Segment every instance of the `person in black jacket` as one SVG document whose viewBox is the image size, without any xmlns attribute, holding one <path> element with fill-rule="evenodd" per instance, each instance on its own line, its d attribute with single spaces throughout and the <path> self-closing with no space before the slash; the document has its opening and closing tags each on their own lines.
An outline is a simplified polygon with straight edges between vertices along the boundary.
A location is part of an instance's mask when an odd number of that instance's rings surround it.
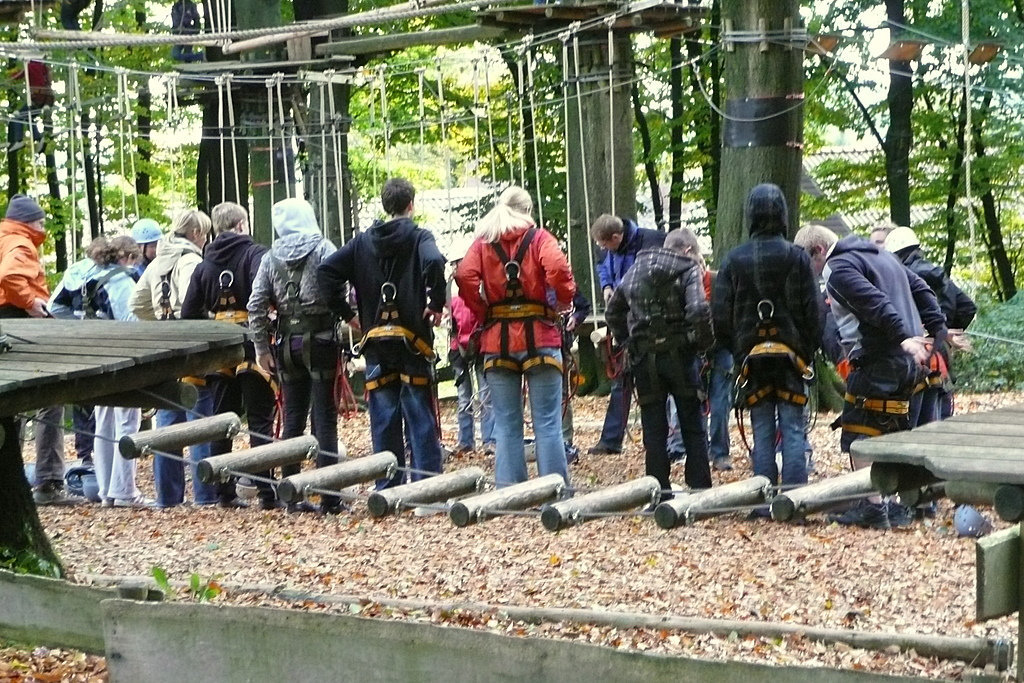
<svg viewBox="0 0 1024 683">
<path fill-rule="evenodd" d="M 203 261 L 194 269 L 181 309 L 182 319 L 218 319 L 247 326 L 248 316 L 246 309 L 255 276 L 267 248 L 252 241 L 246 209 L 233 202 L 224 202 L 214 207 L 211 214 L 214 239 L 204 250 Z M 212 414 L 231 411 L 247 417 L 250 447 L 269 443 L 273 428 L 275 409 L 275 392 L 270 382 L 270 376 L 256 365 L 252 341 L 246 341 L 244 361 L 236 367 L 226 368 L 205 377 L 205 391 L 212 395 Z M 220 507 L 245 507 L 245 503 L 236 498 L 234 480 L 215 485 Z M 258 482 L 260 503 L 263 509 L 273 509 L 276 505 L 274 493 L 268 483 Z M 211 443 L 210 456 L 231 452 L 232 445 L 230 437 Z M 270 473 L 261 473 L 265 478 Z"/>
<path fill-rule="evenodd" d="M 750 239 L 727 254 L 717 276 L 712 304 L 717 341 L 732 351 L 738 374 L 737 403 L 749 408 L 753 439 L 752 459 L 754 474 L 768 477 L 775 484 L 780 479 L 775 457 L 776 433 L 781 432 L 782 450 L 782 485 L 794 485 L 807 483 L 806 459 L 804 453 L 804 407 L 807 402 L 806 382 L 812 377 L 811 362 L 820 341 L 819 292 L 807 253 L 786 239 L 788 210 L 782 190 L 774 184 L 761 184 L 750 190 L 745 209 Z"/>
<path fill-rule="evenodd" d="M 439 324 L 446 299 L 445 259 L 437 248 L 433 235 L 413 222 L 415 189 L 406 179 L 392 178 L 385 183 L 381 196 L 383 207 L 391 219 L 377 222 L 324 260 L 317 272 L 320 295 L 329 309 L 364 336 L 359 348 L 366 361 L 366 378 L 373 447 L 376 452 L 387 450 L 397 455 L 401 468 L 406 467 L 402 417 L 412 452 L 413 481 L 442 471 L 442 459 L 434 400 L 434 374 L 433 327 Z M 380 488 L 401 484 L 407 472 L 400 470 L 388 479 L 377 481 Z M 347 298 L 347 283 L 353 286 L 358 308 L 358 319 Z"/>
<path fill-rule="evenodd" d="M 670 465 L 667 451 L 668 421 L 665 405 L 669 394 L 675 399 L 686 453 L 685 482 L 692 489 L 704 489 L 712 486 L 701 403 L 703 398 L 697 355 L 709 348 L 713 340 L 710 313 L 704 292 L 702 268 L 694 256 L 699 253 L 695 236 L 686 228 L 668 233 L 663 246 L 641 251 L 609 301 L 605 316 L 614 339 L 627 350 L 629 368 L 636 384 L 646 455 L 646 474 L 659 479 L 663 500 L 671 498 Z"/>
<path fill-rule="evenodd" d="M 885 248 L 895 254 L 905 266 L 924 280 L 935 294 L 945 319 L 948 332 L 947 344 L 956 345 L 964 330 L 973 320 L 978 310 L 973 300 L 956 285 L 941 267 L 928 262 L 924 257 L 918 238 L 911 228 L 902 226 L 892 230 L 886 237 Z M 948 346 L 938 349 L 943 367 L 935 368 L 929 379 L 929 387 L 926 391 L 918 425 L 950 417 L 953 413 L 953 397 L 952 386 L 954 379 L 951 373 L 950 356 Z M 934 363 L 939 365 L 939 358 L 935 358 Z"/>
</svg>

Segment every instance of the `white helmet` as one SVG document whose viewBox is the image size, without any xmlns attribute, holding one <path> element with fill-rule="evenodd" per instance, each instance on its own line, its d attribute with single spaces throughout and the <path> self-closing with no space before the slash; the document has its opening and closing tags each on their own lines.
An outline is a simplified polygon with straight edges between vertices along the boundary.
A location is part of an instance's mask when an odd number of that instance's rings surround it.
<svg viewBox="0 0 1024 683">
<path fill-rule="evenodd" d="M 913 230 L 909 227 L 903 226 L 895 227 L 887 236 L 884 245 L 886 249 L 891 252 L 898 252 L 908 247 L 919 246 L 920 243 Z"/>
</svg>

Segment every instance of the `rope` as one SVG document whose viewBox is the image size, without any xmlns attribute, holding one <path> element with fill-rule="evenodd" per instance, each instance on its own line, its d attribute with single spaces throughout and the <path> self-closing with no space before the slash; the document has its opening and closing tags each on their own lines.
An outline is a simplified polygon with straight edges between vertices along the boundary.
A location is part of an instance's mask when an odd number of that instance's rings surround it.
<svg viewBox="0 0 1024 683">
<path fill-rule="evenodd" d="M 123 79 L 124 74 L 121 70 L 117 72 L 118 108 L 119 114 L 118 121 L 118 131 L 119 143 L 118 150 L 120 173 L 122 180 L 127 182 L 125 167 L 124 153 L 125 143 L 125 120 L 127 117 L 126 90 L 126 79 Z M 124 191 L 121 192 L 121 203 L 122 219 L 126 221 L 127 217 L 126 197 Z"/>
<path fill-rule="evenodd" d="M 544 207 L 546 203 L 542 195 L 542 189 L 540 177 L 540 169 L 538 145 L 538 123 L 536 114 L 537 110 L 535 100 L 534 72 L 536 68 L 534 60 L 534 53 L 531 49 L 528 53 L 528 66 L 527 70 L 529 102 L 533 125 L 532 129 L 533 135 L 532 145 L 536 188 L 536 202 L 540 226 L 545 227 L 544 212 Z"/>
<path fill-rule="evenodd" d="M 563 89 L 563 120 L 564 140 L 568 141 L 570 137 L 569 114 L 569 64 L 568 41 L 570 33 L 566 31 L 560 35 L 562 42 L 562 53 L 563 75 L 562 83 Z M 567 246 L 570 258 L 573 252 L 572 245 L 572 197 L 570 169 L 571 165 L 570 148 L 566 143 L 565 148 L 565 194 L 566 214 L 565 219 Z M 597 303 L 595 299 L 594 304 L 596 310 Z"/>
<path fill-rule="evenodd" d="M 438 70 L 437 79 L 441 145 L 445 152 L 445 184 L 447 196 L 447 218 L 449 234 L 453 229 L 451 166 L 451 151 L 447 143 L 446 119 L 447 108 L 444 96 L 443 75 L 441 68 L 442 58 L 438 57 L 436 61 Z"/>
<path fill-rule="evenodd" d="M 72 253 L 78 253 L 78 225 L 77 186 L 77 148 L 79 136 L 74 132 L 79 129 L 78 108 L 79 95 L 78 74 L 78 67 L 77 64 L 68 67 L 68 88 L 73 94 L 73 103 L 67 110 L 68 114 L 68 126 L 69 132 L 68 139 L 70 148 L 69 155 L 70 170 L 68 176 L 69 193 L 70 197 L 71 223 L 70 237 Z"/>
<path fill-rule="evenodd" d="M 333 71 L 324 72 L 328 77 L 329 85 L 328 89 L 329 105 L 331 116 L 332 140 L 335 173 L 336 191 L 335 195 L 337 204 L 340 239 L 342 246 L 345 242 L 344 217 L 344 177 L 342 161 L 341 140 L 341 132 L 339 131 L 333 83 L 330 79 L 335 75 Z"/>
<path fill-rule="evenodd" d="M 218 76 L 216 80 L 218 109 L 217 116 L 219 155 L 220 179 L 220 199 L 224 200 L 226 193 L 226 157 L 224 145 L 224 99 L 223 95 L 224 87 L 224 76 Z"/>
<path fill-rule="evenodd" d="M 320 193 L 321 227 L 325 234 L 328 228 L 328 203 L 327 199 L 328 191 L 327 162 L 327 141 L 326 136 L 327 126 L 323 125 L 326 119 L 326 106 L 325 95 L 326 83 L 318 83 L 318 94 L 319 114 L 321 126 L 320 131 L 320 166 L 321 176 Z"/>
<path fill-rule="evenodd" d="M 139 208 L 138 193 L 136 190 L 136 184 L 137 172 L 135 158 L 135 135 L 133 131 L 132 124 L 134 109 L 130 104 L 130 100 L 126 100 L 125 105 L 125 121 L 126 129 L 131 140 L 132 144 L 128 146 L 128 157 L 132 176 L 129 184 L 132 188 L 132 195 L 136 218 L 141 217 Z M 128 89 L 128 75 L 126 71 L 121 75 L 124 79 L 124 91 L 127 96 Z"/>
<path fill-rule="evenodd" d="M 230 131 L 232 150 L 233 173 L 235 196 L 234 198 L 235 202 L 240 202 L 242 195 L 240 189 L 238 154 L 236 135 L 236 122 L 234 112 L 233 101 L 232 74 L 225 75 L 227 96 L 228 118 L 228 123 Z"/>
<path fill-rule="evenodd" d="M 574 73 L 576 88 L 576 95 L 581 163 L 583 171 L 581 174 L 583 186 L 583 195 L 585 210 L 585 226 L 589 226 L 592 220 L 587 175 L 588 166 L 587 161 L 583 128 L 583 119 L 580 84 L 579 61 L 579 48 L 578 33 L 573 32 Z M 596 307 L 598 302 L 593 254 L 594 250 L 588 246 L 587 252 L 592 299 Z M 578 30 L 578 23 L 573 31 Z M 611 187 L 612 192 L 614 196 L 614 187 Z M 609 145 L 614 144 L 609 139 Z"/>
<path fill-rule="evenodd" d="M 475 169 L 478 175 L 481 166 L 480 147 L 480 123 L 479 108 L 480 102 L 479 91 L 480 87 L 479 76 L 479 60 L 474 60 L 473 65 L 473 93 L 472 102 L 474 141 L 474 159 Z M 475 201 L 476 209 L 475 213 L 478 221 L 482 216 L 483 212 L 482 197 L 478 193 Z"/>
<path fill-rule="evenodd" d="M 279 73 L 274 75 L 274 80 L 276 88 L 277 102 L 281 141 L 282 163 L 284 174 L 285 190 L 287 199 L 292 197 L 292 185 L 294 181 L 294 171 L 291 167 L 288 157 L 288 152 L 291 147 L 285 136 L 286 124 L 284 110 L 284 101 L 282 89 L 283 74 Z"/>
<path fill-rule="evenodd" d="M 487 119 L 489 139 L 490 155 L 490 171 L 492 192 L 496 193 L 497 189 L 496 158 L 496 151 L 494 139 L 494 132 L 492 112 L 492 106 L 490 94 L 489 61 L 489 56 L 485 52 L 484 57 L 485 114 Z"/>
<path fill-rule="evenodd" d="M 268 133 L 267 138 L 270 172 L 269 176 L 270 188 L 270 202 L 272 208 L 275 203 L 275 173 L 274 169 L 275 165 L 274 144 L 273 94 L 274 78 L 267 78 L 265 81 L 265 86 L 267 90 L 267 99 Z"/>
<path fill-rule="evenodd" d="M 615 114 L 614 105 L 614 77 L 615 59 L 613 25 L 618 16 L 613 14 L 606 19 L 608 28 L 607 35 L 609 96 L 609 133 L 608 137 L 609 151 L 609 178 L 610 198 L 610 211 L 611 215 L 616 215 L 615 155 L 614 118 Z"/>
<path fill-rule="evenodd" d="M 525 115 L 524 111 L 525 103 L 524 48 L 518 51 L 519 56 L 516 63 L 517 75 L 519 114 L 519 154 L 520 186 L 525 188 Z"/>
<path fill-rule="evenodd" d="M 976 223 L 972 205 L 973 201 L 972 188 L 973 141 L 972 120 L 972 105 L 970 99 L 971 88 L 970 61 L 970 13 L 969 0 L 962 0 L 961 7 L 961 28 L 962 36 L 964 78 L 963 93 L 965 108 L 964 148 L 964 176 L 965 186 L 964 201 L 966 205 L 965 210 L 969 230 L 972 265 L 972 273 L 977 274 Z"/>
<path fill-rule="evenodd" d="M 381 125 L 383 137 L 385 166 L 385 171 L 388 177 L 392 174 L 390 148 L 391 147 L 389 126 L 390 124 L 390 119 L 386 89 L 386 80 L 385 75 L 386 65 L 380 64 L 377 68 L 377 77 L 379 85 L 381 116 Z"/>
</svg>

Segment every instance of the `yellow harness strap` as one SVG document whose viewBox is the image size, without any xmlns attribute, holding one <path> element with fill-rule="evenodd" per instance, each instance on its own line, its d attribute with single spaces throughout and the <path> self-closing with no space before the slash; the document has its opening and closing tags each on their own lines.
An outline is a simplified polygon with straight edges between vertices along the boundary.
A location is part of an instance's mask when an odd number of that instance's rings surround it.
<svg viewBox="0 0 1024 683">
<path fill-rule="evenodd" d="M 909 400 L 881 399 L 873 399 L 846 393 L 844 396 L 844 400 L 858 408 L 862 408 L 870 411 L 898 415 L 905 415 L 909 413 Z"/>
<path fill-rule="evenodd" d="M 435 356 L 432 346 L 407 328 L 396 324 L 385 324 L 376 326 L 367 331 L 360 343 L 360 347 L 364 346 L 367 341 L 373 339 L 379 340 L 394 339 L 403 339 L 428 360 L 433 360 Z"/>
</svg>

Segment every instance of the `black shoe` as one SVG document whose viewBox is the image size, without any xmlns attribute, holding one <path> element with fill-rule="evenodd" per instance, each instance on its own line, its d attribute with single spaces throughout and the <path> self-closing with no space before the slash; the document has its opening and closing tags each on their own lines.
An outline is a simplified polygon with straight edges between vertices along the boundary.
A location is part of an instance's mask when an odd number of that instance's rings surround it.
<svg viewBox="0 0 1024 683">
<path fill-rule="evenodd" d="M 915 519 L 915 513 L 913 508 L 899 504 L 894 501 L 890 501 L 885 504 L 887 507 L 887 514 L 891 528 L 903 528 L 911 526 Z"/>
<path fill-rule="evenodd" d="M 248 508 L 249 504 L 239 498 L 235 497 L 228 499 L 221 499 L 218 503 L 218 507 L 226 509 L 241 509 Z"/>
<path fill-rule="evenodd" d="M 260 498 L 259 503 L 261 510 L 270 511 L 285 507 L 285 504 L 275 498 Z"/>
<path fill-rule="evenodd" d="M 712 468 L 716 471 L 731 471 L 733 468 L 729 459 L 727 458 L 718 458 L 712 461 Z"/>
<path fill-rule="evenodd" d="M 771 514 L 769 506 L 762 506 L 751 510 L 747 516 L 747 520 L 771 520 Z"/>
<path fill-rule="evenodd" d="M 918 506 L 913 509 L 915 514 L 916 518 L 920 519 L 929 518 L 935 518 L 937 514 L 937 505 L 934 500 L 930 503 Z"/>
<path fill-rule="evenodd" d="M 339 515 L 351 512 L 351 508 L 344 503 L 339 501 L 340 502 L 320 506 L 320 512 L 325 515 Z"/>
<path fill-rule="evenodd" d="M 873 503 L 863 500 L 855 506 L 840 514 L 832 514 L 828 516 L 828 521 L 843 525 L 854 525 L 864 528 L 883 529 L 891 529 L 888 513 L 888 505 L 884 503 Z"/>
<path fill-rule="evenodd" d="M 587 450 L 588 455 L 604 455 L 621 454 L 621 448 L 614 448 L 599 444 Z"/>
<path fill-rule="evenodd" d="M 670 463 L 674 463 L 682 461 L 686 456 L 685 452 L 679 451 L 670 451 L 666 454 Z"/>
<path fill-rule="evenodd" d="M 287 504 L 287 513 L 318 513 L 320 510 L 319 506 L 305 501 L 301 501 Z"/>
</svg>

